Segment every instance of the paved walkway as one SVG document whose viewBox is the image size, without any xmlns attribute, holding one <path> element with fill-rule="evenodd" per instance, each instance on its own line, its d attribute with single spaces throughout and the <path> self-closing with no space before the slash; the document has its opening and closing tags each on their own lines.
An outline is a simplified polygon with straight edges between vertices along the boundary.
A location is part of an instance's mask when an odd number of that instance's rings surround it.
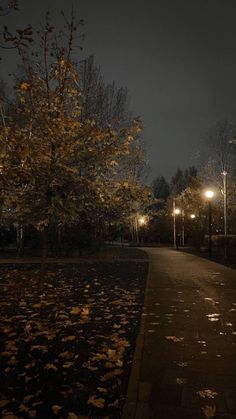
<svg viewBox="0 0 236 419">
<path fill-rule="evenodd" d="M 200 419 L 204 418 L 227 419 L 236 419 L 236 271 L 213 262 L 188 254 L 169 249 L 154 249 L 146 248 L 150 258 L 150 267 L 141 325 L 130 379 L 127 399 L 123 414 L 123 419 Z"/>
</svg>

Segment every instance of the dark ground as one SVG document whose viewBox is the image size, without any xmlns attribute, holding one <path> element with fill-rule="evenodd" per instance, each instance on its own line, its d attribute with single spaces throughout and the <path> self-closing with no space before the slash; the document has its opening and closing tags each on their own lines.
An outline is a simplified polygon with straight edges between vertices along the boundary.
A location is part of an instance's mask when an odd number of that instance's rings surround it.
<svg viewBox="0 0 236 419">
<path fill-rule="evenodd" d="M 6 265 L 1 267 L 0 274 L 1 289 L 0 306 L 0 403 L 1 417 L 10 419 L 23 418 L 67 418 L 71 419 L 82 418 L 120 418 L 124 401 L 142 306 L 148 265 L 141 250 L 129 249 L 129 257 L 144 258 L 140 262 L 134 261 L 94 262 L 76 265 L 50 265 L 43 287 L 39 290 L 37 265 Z"/>
</svg>

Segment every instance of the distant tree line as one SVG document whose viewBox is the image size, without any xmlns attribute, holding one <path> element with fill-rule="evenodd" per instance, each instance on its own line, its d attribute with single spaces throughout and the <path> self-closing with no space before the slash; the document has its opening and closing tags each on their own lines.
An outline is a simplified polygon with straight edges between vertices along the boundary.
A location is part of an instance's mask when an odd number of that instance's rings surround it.
<svg viewBox="0 0 236 419">
<path fill-rule="evenodd" d="M 150 241 L 173 244 L 173 204 L 182 211 L 180 216 L 176 217 L 177 227 L 177 232 L 181 237 L 184 223 L 185 244 L 194 246 L 198 249 L 207 245 L 209 224 L 208 223 L 208 203 L 204 195 L 205 189 L 212 189 L 215 195 L 212 201 L 212 212 L 213 216 L 212 223 L 213 241 L 217 248 L 217 252 L 222 255 L 227 246 L 228 256 L 236 255 L 236 147 L 236 126 L 225 120 L 220 120 L 206 133 L 201 151 L 202 163 L 198 168 L 192 166 L 184 170 L 179 168 L 168 182 L 163 175 L 156 177 L 152 183 L 153 203 L 147 209 L 149 216 L 149 229 L 146 229 L 146 239 Z M 227 218 L 227 237 L 224 237 L 225 233 L 225 211 Z"/>
</svg>

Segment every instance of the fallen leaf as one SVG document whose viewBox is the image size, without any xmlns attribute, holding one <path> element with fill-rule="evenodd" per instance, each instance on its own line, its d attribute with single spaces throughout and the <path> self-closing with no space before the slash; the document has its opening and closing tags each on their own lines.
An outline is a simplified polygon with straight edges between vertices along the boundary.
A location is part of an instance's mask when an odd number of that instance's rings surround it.
<svg viewBox="0 0 236 419">
<path fill-rule="evenodd" d="M 212 390 L 208 389 L 204 389 L 204 390 L 197 391 L 197 394 L 202 398 L 207 398 L 214 399 L 218 394 L 218 393 Z"/>
<path fill-rule="evenodd" d="M 31 350 L 37 350 L 41 351 L 45 353 L 49 351 L 48 350 L 46 346 L 42 345 L 35 345 L 31 347 Z"/>
<path fill-rule="evenodd" d="M 48 370 L 52 370 L 57 371 L 58 369 L 54 364 L 48 363 L 44 366 L 44 369 Z"/>
<path fill-rule="evenodd" d="M 72 335 L 71 336 L 67 336 L 63 338 L 62 337 L 62 342 L 67 342 L 72 341 L 76 339 L 76 336 Z"/>
<path fill-rule="evenodd" d="M 75 364 L 72 362 L 65 362 L 67 363 L 63 364 L 63 368 L 67 369 L 68 368 L 69 368 Z"/>
<path fill-rule="evenodd" d="M 176 383 L 180 385 L 186 383 L 186 379 L 184 378 L 176 378 Z"/>
<path fill-rule="evenodd" d="M 182 342 L 184 339 L 184 337 L 169 336 L 165 336 L 165 337 L 167 340 L 171 340 L 176 343 L 178 342 Z"/>
<path fill-rule="evenodd" d="M 81 313 L 82 316 L 88 316 L 90 313 L 89 307 L 86 306 L 82 308 Z"/>
<path fill-rule="evenodd" d="M 214 405 L 215 406 L 210 406 L 206 405 L 205 407 L 202 407 L 203 414 L 204 414 L 206 418 L 211 418 L 215 416 L 216 412 L 216 406 Z"/>
<path fill-rule="evenodd" d="M 57 415 L 63 407 L 64 406 L 54 405 L 53 404 L 52 409 L 53 413 Z"/>
<path fill-rule="evenodd" d="M 24 403 L 28 403 L 31 399 L 35 397 L 34 395 L 27 395 L 29 396 L 25 396 L 23 400 Z"/>
<path fill-rule="evenodd" d="M 88 402 L 87 403 L 99 408 L 103 408 L 104 407 L 105 399 L 99 398 L 94 397 L 96 396 L 91 396 L 88 400 Z"/>
<path fill-rule="evenodd" d="M 70 359 L 73 358 L 74 354 L 72 352 L 66 351 L 61 353 L 57 356 L 60 358 Z"/>
<path fill-rule="evenodd" d="M 70 313 L 71 314 L 79 314 L 81 310 L 79 307 L 72 307 Z"/>
<path fill-rule="evenodd" d="M 101 387 L 97 387 L 97 390 L 103 393 L 107 393 L 108 390 L 105 388 Z"/>
<path fill-rule="evenodd" d="M 68 419 L 79 419 L 79 418 L 74 412 L 70 412 L 68 415 Z"/>
<path fill-rule="evenodd" d="M 123 372 L 123 370 L 122 369 L 118 369 L 118 368 L 106 374 L 99 379 L 103 382 L 108 380 L 114 377 L 115 376 L 121 375 Z"/>
</svg>

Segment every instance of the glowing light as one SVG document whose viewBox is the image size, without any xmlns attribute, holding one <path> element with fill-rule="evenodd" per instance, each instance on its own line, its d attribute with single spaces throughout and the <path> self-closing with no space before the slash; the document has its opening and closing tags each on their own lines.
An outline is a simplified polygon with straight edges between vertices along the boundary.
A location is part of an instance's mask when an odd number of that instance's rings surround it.
<svg viewBox="0 0 236 419">
<path fill-rule="evenodd" d="M 196 215 L 195 214 L 191 214 L 190 217 L 191 219 L 195 219 L 196 217 Z"/>
<path fill-rule="evenodd" d="M 214 192 L 212 190 L 209 190 L 205 191 L 205 197 L 209 199 L 212 199 L 214 196 Z"/>
<path fill-rule="evenodd" d="M 139 218 L 138 221 L 139 225 L 142 226 L 146 224 L 146 222 L 147 222 L 145 217 L 143 216 Z"/>
<path fill-rule="evenodd" d="M 175 208 L 174 213 L 175 214 L 177 215 L 181 213 L 179 212 L 181 212 L 179 208 Z"/>
</svg>

